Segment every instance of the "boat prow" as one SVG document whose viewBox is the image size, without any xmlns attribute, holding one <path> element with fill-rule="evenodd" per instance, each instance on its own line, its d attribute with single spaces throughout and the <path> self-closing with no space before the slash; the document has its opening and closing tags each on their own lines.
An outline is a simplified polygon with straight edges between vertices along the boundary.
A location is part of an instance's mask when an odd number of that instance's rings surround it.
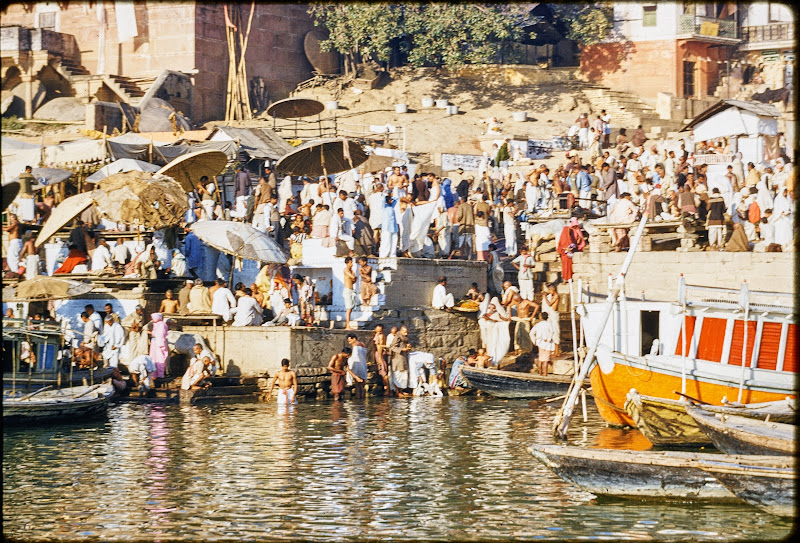
<svg viewBox="0 0 800 543">
<path fill-rule="evenodd" d="M 700 428 L 706 433 L 717 448 L 729 454 L 745 454 L 768 455 L 794 455 L 796 451 L 796 426 L 788 424 L 773 422 L 767 422 L 747 417 L 723 414 L 713 414 L 696 405 L 685 405 L 686 411 L 695 421 Z"/>
<path fill-rule="evenodd" d="M 700 462 L 702 468 L 712 475 L 727 489 L 739 498 L 769 513 L 784 517 L 795 517 L 796 513 L 795 499 L 796 495 L 797 476 L 793 457 L 774 457 L 776 461 L 775 465 L 754 465 L 745 458 L 738 463 L 704 460 Z"/>
</svg>

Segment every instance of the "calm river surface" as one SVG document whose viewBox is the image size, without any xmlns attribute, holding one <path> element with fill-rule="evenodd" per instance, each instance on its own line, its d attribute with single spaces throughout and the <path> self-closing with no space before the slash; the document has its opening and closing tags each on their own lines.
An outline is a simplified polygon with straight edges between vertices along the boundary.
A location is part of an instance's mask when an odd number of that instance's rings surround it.
<svg viewBox="0 0 800 543">
<path fill-rule="evenodd" d="M 271 404 L 195 407 L 122 404 L 110 407 L 108 419 L 92 423 L 44 428 L 3 429 L 3 530 L 5 537 L 21 540 L 262 540 L 269 539 L 321 541 L 367 539 L 424 540 L 472 540 L 567 539 L 684 541 L 778 540 L 790 536 L 794 524 L 747 506 L 600 500 L 556 478 L 525 450 L 532 443 L 551 443 L 551 423 L 558 404 L 531 406 L 524 400 L 508 401 L 478 397 L 449 397 L 307 403 L 285 410 Z M 640 433 L 605 428 L 592 405 L 587 425 L 577 416 L 571 426 L 571 444 L 588 447 L 641 448 Z"/>
</svg>

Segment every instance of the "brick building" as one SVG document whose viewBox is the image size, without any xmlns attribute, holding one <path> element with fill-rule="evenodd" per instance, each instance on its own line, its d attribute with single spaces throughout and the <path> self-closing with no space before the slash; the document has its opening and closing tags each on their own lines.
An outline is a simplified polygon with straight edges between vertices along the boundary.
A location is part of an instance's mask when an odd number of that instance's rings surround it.
<svg viewBox="0 0 800 543">
<path fill-rule="evenodd" d="M 83 0 L 64 2 L 15 2 L 2 7 L 2 89 L 15 89 L 26 104 L 26 116 L 33 112 L 37 81 L 43 82 L 51 96 L 75 96 L 85 101 L 123 101 L 136 105 L 159 75 L 166 70 L 187 74 L 193 85 L 191 96 L 176 96 L 177 105 L 197 123 L 224 118 L 228 57 L 223 8 L 221 4 L 208 4 L 194 1 L 178 2 L 145 1 L 121 2 Z M 286 97 L 296 84 L 309 77 L 312 70 L 304 52 L 304 36 L 314 25 L 305 5 L 256 3 L 246 55 L 248 79 L 263 82 L 271 101 Z M 242 21 L 247 21 L 251 5 L 242 4 L 233 7 L 240 10 Z"/>
</svg>

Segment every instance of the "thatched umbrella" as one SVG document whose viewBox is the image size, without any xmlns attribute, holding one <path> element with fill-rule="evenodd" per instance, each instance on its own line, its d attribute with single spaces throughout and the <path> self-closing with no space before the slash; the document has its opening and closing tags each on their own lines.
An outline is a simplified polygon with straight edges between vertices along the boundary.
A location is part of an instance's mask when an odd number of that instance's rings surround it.
<svg viewBox="0 0 800 543">
<path fill-rule="evenodd" d="M 276 170 L 298 176 L 316 176 L 340 173 L 357 167 L 366 161 L 368 156 L 361 145 L 345 138 L 332 138 L 313 141 L 303 145 L 292 151 L 280 159 L 276 165 Z"/>
<path fill-rule="evenodd" d="M 79 296 L 90 292 L 93 288 L 92 284 L 54 277 L 40 275 L 32 279 L 20 282 L 15 286 L 4 287 L 2 294 L 4 301 L 13 302 L 26 302 L 56 300 Z"/>
</svg>

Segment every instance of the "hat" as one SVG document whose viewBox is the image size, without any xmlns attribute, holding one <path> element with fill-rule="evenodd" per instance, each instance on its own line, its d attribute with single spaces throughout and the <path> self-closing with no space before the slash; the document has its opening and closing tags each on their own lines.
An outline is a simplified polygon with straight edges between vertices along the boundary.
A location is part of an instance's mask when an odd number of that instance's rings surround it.
<svg viewBox="0 0 800 543">
<path fill-rule="evenodd" d="M 578 226 L 579 224 L 577 217 L 573 217 L 570 219 L 569 226 Z"/>
</svg>

